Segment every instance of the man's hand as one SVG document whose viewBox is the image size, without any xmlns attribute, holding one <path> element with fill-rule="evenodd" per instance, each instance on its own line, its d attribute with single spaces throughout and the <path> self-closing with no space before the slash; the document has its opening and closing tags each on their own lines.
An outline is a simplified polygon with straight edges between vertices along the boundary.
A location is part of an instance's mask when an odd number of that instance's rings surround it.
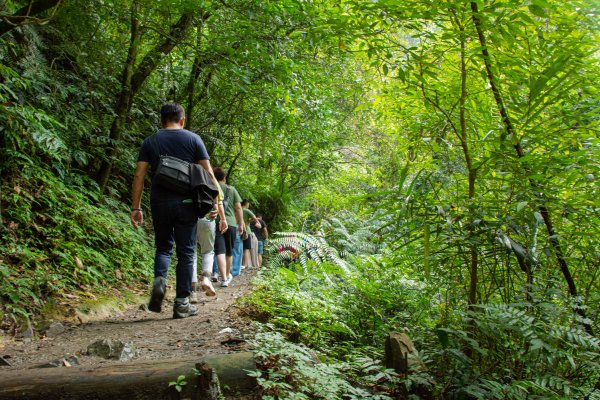
<svg viewBox="0 0 600 400">
<path fill-rule="evenodd" d="M 243 236 L 243 234 L 245 230 L 245 225 L 243 224 L 239 224 L 238 227 L 238 232 L 240 236 Z"/>
<path fill-rule="evenodd" d="M 143 215 L 141 210 L 137 209 L 131 212 L 131 221 L 135 229 L 139 229 L 138 228 L 143 222 Z"/>
<path fill-rule="evenodd" d="M 226 221 L 226 220 L 222 219 L 224 220 L 220 220 L 219 225 L 219 230 L 221 233 L 222 235 L 228 229 L 228 225 Z"/>
</svg>

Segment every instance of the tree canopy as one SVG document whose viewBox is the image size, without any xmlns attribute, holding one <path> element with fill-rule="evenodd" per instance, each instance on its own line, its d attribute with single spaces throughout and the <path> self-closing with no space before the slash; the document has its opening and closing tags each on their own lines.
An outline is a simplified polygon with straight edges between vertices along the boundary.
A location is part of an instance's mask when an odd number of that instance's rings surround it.
<svg viewBox="0 0 600 400">
<path fill-rule="evenodd" d="M 348 324 L 319 338 L 330 345 L 336 336 L 370 346 L 382 340 L 383 330 L 412 326 L 423 344 L 426 330 L 437 330 L 440 352 L 429 355 L 438 362 L 454 357 L 453 371 L 460 370 L 463 355 L 482 367 L 449 377 L 436 369 L 428 383 L 438 395 L 474 398 L 523 398 L 517 384 L 493 388 L 503 375 L 543 397 L 545 388 L 562 398 L 592 390 L 600 369 L 581 353 L 596 350 L 600 303 L 600 188 L 600 109 L 598 3 L 591 0 L 430 1 L 276 0 L 10 0 L 0 4 L 0 215 L 0 315 L 28 317 L 67 293 L 85 293 L 149 277 L 150 232 L 133 232 L 128 225 L 131 178 L 140 143 L 159 127 L 157 112 L 162 102 L 180 102 L 186 110 L 186 128 L 199 134 L 207 145 L 212 165 L 226 168 L 229 181 L 262 212 L 273 229 L 318 236 L 316 247 L 336 248 L 353 267 L 340 273 L 332 260 L 322 259 L 326 275 L 341 274 L 379 317 L 366 316 L 366 310 L 351 304 L 352 321 L 327 309 Z M 535 333 L 523 333 L 523 344 L 506 339 L 507 353 L 513 345 L 523 356 L 493 364 L 483 346 L 494 347 L 492 359 L 501 353 L 491 332 L 499 326 L 521 329 L 526 318 L 534 318 Z M 537 376 L 531 352 L 552 348 L 562 355 L 560 373 L 545 367 Z M 540 333 L 553 324 L 564 327 L 567 346 L 580 345 L 581 366 L 562 347 Z M 316 267 L 310 256 L 300 272 L 274 262 L 300 288 L 306 268 Z M 416 286 L 388 287 L 381 277 L 399 282 L 408 278 Z M 315 338 L 296 324 L 298 339 L 308 344 Z M 405 317 L 398 303 L 423 313 Z M 357 284 L 360 275 L 367 279 L 378 273 L 372 286 Z M 445 351 L 454 336 L 459 343 L 453 356 Z M 403 291 L 417 288 L 422 292 L 410 300 Z"/>
</svg>

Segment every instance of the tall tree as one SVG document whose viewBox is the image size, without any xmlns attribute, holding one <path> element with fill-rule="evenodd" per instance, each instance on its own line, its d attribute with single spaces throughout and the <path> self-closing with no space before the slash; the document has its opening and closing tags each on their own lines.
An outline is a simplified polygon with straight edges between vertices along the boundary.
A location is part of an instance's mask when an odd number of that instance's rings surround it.
<svg viewBox="0 0 600 400">
<path fill-rule="evenodd" d="M 105 154 L 98 171 L 96 179 L 102 191 L 106 189 L 110 176 L 114 157 L 117 152 L 116 144 L 120 139 L 123 126 L 135 97 L 148 77 L 157 67 L 163 58 L 172 51 L 175 46 L 181 43 L 194 19 L 194 14 L 190 12 L 184 12 L 177 21 L 170 28 L 168 33 L 159 44 L 149 50 L 137 66 L 135 66 L 136 58 L 140 44 L 140 28 L 137 13 L 139 6 L 138 2 L 134 1 L 132 8 L 130 45 L 127 59 L 124 68 L 121 83 L 121 89 L 118 96 L 115 108 L 115 116 L 112 123 L 109 136 L 110 141 L 105 150 Z M 209 13 L 201 13 L 201 20 L 209 17 Z"/>
</svg>

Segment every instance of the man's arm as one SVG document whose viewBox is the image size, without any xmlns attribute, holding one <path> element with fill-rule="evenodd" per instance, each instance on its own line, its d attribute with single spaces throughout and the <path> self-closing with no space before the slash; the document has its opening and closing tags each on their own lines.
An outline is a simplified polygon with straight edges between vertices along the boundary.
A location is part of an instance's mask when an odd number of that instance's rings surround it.
<svg viewBox="0 0 600 400">
<path fill-rule="evenodd" d="M 245 229 L 245 224 L 243 218 L 243 214 L 242 207 L 240 202 L 236 202 L 234 208 L 236 220 L 238 224 L 238 231 L 240 235 L 242 235 Z"/>
<path fill-rule="evenodd" d="M 138 161 L 136 165 L 136 171 L 135 169 L 132 185 L 132 197 L 131 222 L 136 230 L 143 222 L 143 215 L 141 209 L 141 200 L 143 192 L 144 186 L 144 180 L 147 173 L 149 167 L 149 163 L 144 161 Z"/>
<path fill-rule="evenodd" d="M 249 215 L 247 221 L 246 221 L 248 224 L 248 226 L 251 222 L 258 223 L 258 220 L 255 215 L 251 210 L 247 209 L 246 209 Z"/>
<path fill-rule="evenodd" d="M 219 231 L 222 233 L 227 230 L 227 224 L 225 216 L 225 211 L 223 206 L 223 202 L 224 196 L 219 184 L 215 177 L 211 166 L 209 160 L 198 160 L 197 164 L 201 165 L 207 172 L 211 178 L 211 179 L 217 188 L 218 192 L 217 201 L 217 212 L 220 218 L 219 227 Z"/>
</svg>

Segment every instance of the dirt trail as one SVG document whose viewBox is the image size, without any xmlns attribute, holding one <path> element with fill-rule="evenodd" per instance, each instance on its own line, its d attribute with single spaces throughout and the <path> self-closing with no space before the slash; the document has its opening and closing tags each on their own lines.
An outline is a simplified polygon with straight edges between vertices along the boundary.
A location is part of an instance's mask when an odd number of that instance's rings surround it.
<svg viewBox="0 0 600 400">
<path fill-rule="evenodd" d="M 77 356 L 77 362 L 83 366 L 95 366 L 122 363 L 128 361 L 108 360 L 86 354 L 87 346 L 100 339 L 110 339 L 125 342 L 132 342 L 137 350 L 137 354 L 132 360 L 150 360 L 154 359 L 202 356 L 247 350 L 248 345 L 244 340 L 250 338 L 252 334 L 249 321 L 241 317 L 237 308 L 233 303 L 248 292 L 256 270 L 246 270 L 239 276 L 235 278 L 229 288 L 221 288 L 216 284 L 217 297 L 206 297 L 203 293 L 199 293 L 199 315 L 183 319 L 172 319 L 172 311 L 174 291 L 174 282 L 170 281 L 162 312 L 158 314 L 143 310 L 140 304 L 130 306 L 123 312 L 114 314 L 105 319 L 73 326 L 65 324 L 66 330 L 57 336 L 31 340 L 15 339 L 0 340 L 0 356 L 10 363 L 10 366 L 0 366 L 0 376 L 3 371 L 33 368 L 50 362 L 72 356 Z"/>
</svg>

